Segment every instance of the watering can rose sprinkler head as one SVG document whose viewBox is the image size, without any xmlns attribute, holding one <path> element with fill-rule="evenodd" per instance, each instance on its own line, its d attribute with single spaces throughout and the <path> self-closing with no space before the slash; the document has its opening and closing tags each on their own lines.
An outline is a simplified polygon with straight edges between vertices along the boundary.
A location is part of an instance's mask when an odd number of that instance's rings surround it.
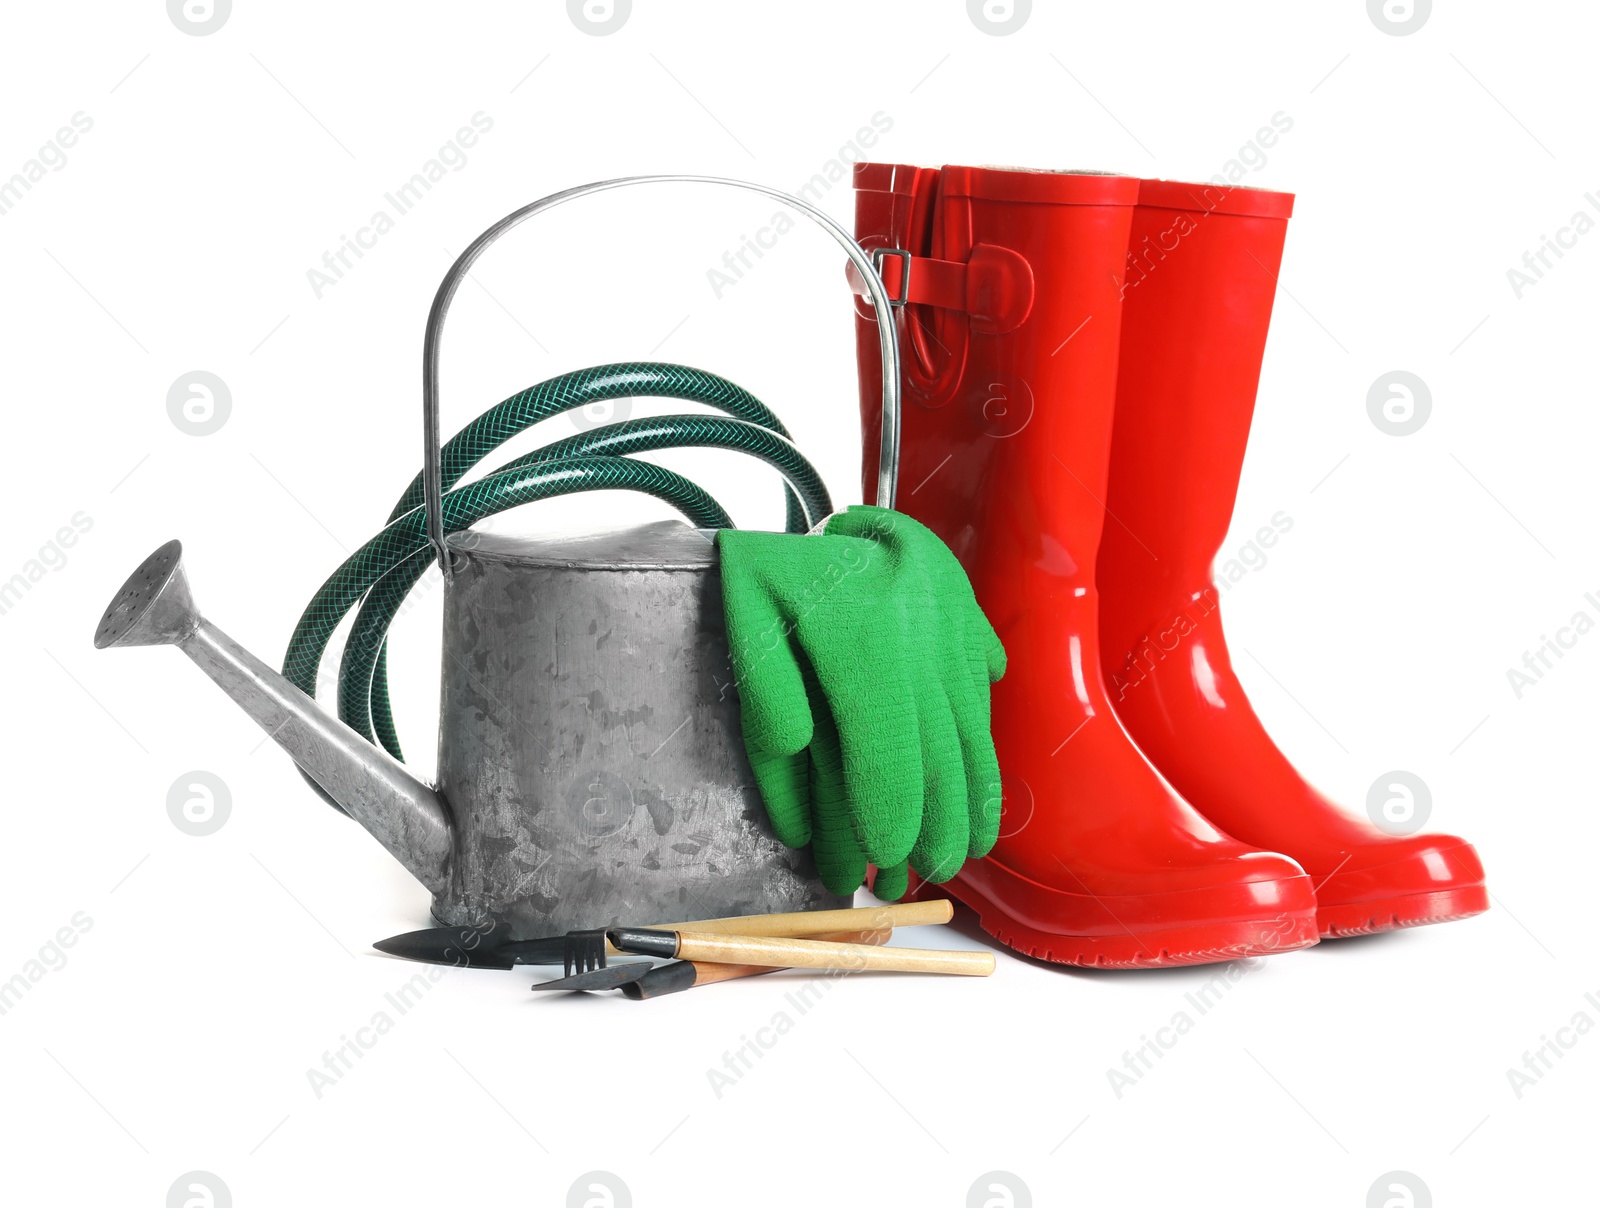
<svg viewBox="0 0 1600 1208">
<path fill-rule="evenodd" d="M 95 631 L 95 648 L 177 645 L 276 741 L 350 815 L 356 819 L 420 881 L 436 894 L 446 889 L 453 832 L 444 800 L 431 788 L 413 777 L 400 763 L 323 710 L 312 699 L 201 616 L 195 607 L 182 563 L 182 543 L 173 539 L 156 550 L 134 571 L 107 608 Z"/>
</svg>

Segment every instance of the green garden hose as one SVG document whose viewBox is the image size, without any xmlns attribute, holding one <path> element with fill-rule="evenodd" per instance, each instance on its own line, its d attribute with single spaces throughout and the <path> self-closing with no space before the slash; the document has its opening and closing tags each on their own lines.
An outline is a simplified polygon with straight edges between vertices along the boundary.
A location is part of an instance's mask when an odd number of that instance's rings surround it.
<svg viewBox="0 0 1600 1208">
<path fill-rule="evenodd" d="M 635 397 L 658 397 L 700 402 L 774 431 L 787 439 L 789 434 L 774 414 L 749 392 L 714 374 L 670 363 L 630 362 L 604 365 L 568 373 L 529 388 L 491 408 L 455 436 L 441 450 L 441 487 L 447 490 L 497 446 L 541 420 L 591 404 Z M 382 746 L 397 758 L 402 756 L 388 697 L 386 654 L 380 642 L 371 675 L 370 704 L 362 709 L 341 673 L 340 708 L 349 700 L 348 723 L 367 733 L 357 722 L 367 713 Z M 424 502 L 423 477 L 419 472 L 388 517 L 392 521 Z M 805 532 L 804 512 L 794 491 L 786 487 L 786 531 Z"/>
<path fill-rule="evenodd" d="M 787 530 L 802 533 L 833 510 L 830 499 L 814 468 L 796 451 L 778 418 L 748 392 L 713 374 L 683 366 L 647 362 L 602 366 L 552 378 L 503 401 L 462 430 L 441 450 L 443 486 L 451 487 L 496 446 L 538 421 L 595 402 L 634 397 L 670 397 L 714 406 L 737 418 L 687 415 L 625 421 L 577 434 L 521 457 L 486 477 L 443 495 L 444 531 L 456 532 L 487 516 L 529 502 L 583 491 L 625 489 L 647 493 L 673 506 L 698 528 L 729 528 L 733 522 L 713 498 L 680 474 L 621 455 L 669 447 L 713 447 L 747 452 L 770 463 L 786 477 Z M 402 759 L 387 692 L 386 632 L 405 597 L 435 558 L 427 537 L 420 474 L 393 510 L 387 527 L 353 554 L 323 585 L 300 617 L 284 659 L 283 675 L 313 696 L 322 656 L 339 622 L 359 600 L 362 604 L 344 654 L 339 679 L 339 717 L 360 733 Z"/>
<path fill-rule="evenodd" d="M 444 445 L 441 451 L 441 488 L 448 490 L 489 452 L 533 424 L 569 410 L 600 402 L 639 397 L 669 398 L 702 403 L 757 424 L 789 439 L 789 433 L 775 415 L 751 394 L 726 379 L 698 369 L 668 363 L 632 362 L 605 365 L 568 373 L 532 386 L 485 412 Z M 424 502 L 423 477 L 419 472 L 388 517 L 392 521 Z M 791 495 L 790 527 L 796 519 Z"/>
<path fill-rule="evenodd" d="M 511 462 L 498 473 L 576 457 L 621 455 L 675 447 L 719 448 L 745 452 L 773 464 L 788 479 L 790 503 L 799 502 L 799 514 L 790 520 L 791 531 L 804 532 L 831 512 L 831 500 L 815 470 L 786 439 L 769 429 L 741 420 L 695 414 L 623 421 L 566 438 Z M 338 687 L 339 717 L 368 739 L 377 741 L 396 758 L 402 758 L 386 691 L 386 673 L 379 679 L 385 636 L 405 597 L 433 562 L 431 548 L 403 561 L 379 580 L 365 595 L 343 652 Z"/>
</svg>

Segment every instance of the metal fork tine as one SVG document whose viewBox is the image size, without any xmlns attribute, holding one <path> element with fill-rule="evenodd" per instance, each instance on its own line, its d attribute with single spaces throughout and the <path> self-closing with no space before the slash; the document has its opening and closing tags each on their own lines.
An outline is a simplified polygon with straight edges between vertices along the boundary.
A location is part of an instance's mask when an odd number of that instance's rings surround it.
<svg viewBox="0 0 1600 1208">
<path fill-rule="evenodd" d="M 563 966 L 566 976 L 587 972 L 606 967 L 605 929 L 587 929 L 568 932 L 563 947 Z"/>
</svg>

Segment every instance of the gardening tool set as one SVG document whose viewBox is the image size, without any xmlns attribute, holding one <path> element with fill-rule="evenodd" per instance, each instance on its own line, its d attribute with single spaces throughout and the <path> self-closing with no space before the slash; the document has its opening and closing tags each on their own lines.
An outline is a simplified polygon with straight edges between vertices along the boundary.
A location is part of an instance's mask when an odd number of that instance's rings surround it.
<svg viewBox="0 0 1600 1208">
<path fill-rule="evenodd" d="M 543 990 L 616 990 L 638 1000 L 784 968 L 988 974 L 993 953 L 887 947 L 892 926 L 947 922 L 956 898 L 1003 944 L 1050 961 L 1111 968 L 1186 964 L 1292 950 L 1326 938 L 1465 917 L 1488 907 L 1473 847 L 1447 835 L 1394 836 L 1343 811 L 1308 785 L 1268 737 L 1232 670 L 1210 569 L 1232 515 L 1292 198 L 1286 194 L 1081 173 L 859 163 L 855 236 L 807 201 L 744 182 L 677 176 L 598 181 L 531 203 L 483 232 L 453 265 L 437 292 L 424 334 L 424 462 L 376 535 L 334 572 L 302 614 L 277 673 L 199 614 L 174 540 L 137 568 L 96 628 L 96 647 L 176 644 L 289 753 L 319 796 L 366 828 L 432 893 L 436 927 L 379 942 L 389 955 L 474 968 L 562 964 Z M 621 186 L 723 183 L 778 198 L 820 224 L 844 250 L 856 303 L 866 505 L 841 510 L 769 408 L 729 380 L 687 366 L 635 361 L 567 373 L 513 395 L 440 444 L 441 335 L 453 295 L 475 260 L 510 228 L 560 203 Z M 443 575 L 443 650 L 437 786 L 407 772 L 387 686 L 387 628 L 410 590 L 436 562 Z M 637 455 L 685 445 L 740 450 L 774 467 L 783 478 L 787 533 L 741 532 L 703 488 Z M 589 490 L 630 490 L 660 499 L 684 517 L 611 532 L 529 538 L 474 532 L 473 522 L 523 503 Z M 571 409 L 622 398 L 675 398 L 717 411 L 619 421 L 556 441 L 467 482 L 477 463 L 526 427 Z M 343 626 L 336 717 L 314 701 L 321 660 Z M 897 906 L 846 909 L 863 880 Z"/>
</svg>

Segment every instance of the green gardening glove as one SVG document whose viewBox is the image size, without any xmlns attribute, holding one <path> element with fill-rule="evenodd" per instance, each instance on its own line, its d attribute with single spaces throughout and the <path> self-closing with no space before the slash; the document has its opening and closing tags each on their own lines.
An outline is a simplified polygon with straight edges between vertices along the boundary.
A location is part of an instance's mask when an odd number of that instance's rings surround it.
<svg viewBox="0 0 1600 1208">
<path fill-rule="evenodd" d="M 998 838 L 1002 789 L 990 725 L 990 685 L 1004 676 L 1006 651 L 977 603 L 966 573 L 948 547 L 932 531 L 903 513 L 859 504 L 829 519 L 827 533 L 858 536 L 897 552 L 923 574 L 934 620 L 925 640 L 939 645 L 941 655 L 930 663 L 938 672 L 938 682 L 918 685 L 918 692 L 942 694 L 955 724 L 955 741 L 960 747 L 963 782 L 950 783 L 948 763 L 925 758 L 924 825 L 909 862 L 923 880 L 940 884 L 956 874 L 965 859 L 986 856 Z M 897 900 L 906 890 L 906 866 L 880 866 L 873 892 L 883 900 Z M 949 801 L 947 808 L 928 811 L 927 802 L 937 799 Z M 948 744 L 951 735 L 923 732 L 925 745 L 931 736 Z"/>
<path fill-rule="evenodd" d="M 745 742 L 776 834 L 791 847 L 811 842 L 818 828 L 812 798 L 813 702 L 822 721 L 823 747 L 836 740 L 838 756 L 825 751 L 817 778 L 835 775 L 851 782 L 847 797 L 856 807 L 847 827 L 861 849 L 890 864 L 906 859 L 920 828 L 922 769 L 916 701 L 909 687 L 911 653 L 904 593 L 895 589 L 894 570 L 871 541 L 844 536 L 781 534 L 724 530 L 718 534 L 726 619 Z M 825 882 L 837 892 L 852 892 L 847 865 L 825 844 L 813 847 Z"/>
<path fill-rule="evenodd" d="M 1003 672 L 1004 655 L 956 560 L 931 532 L 903 515 L 874 508 L 855 508 L 830 520 L 825 533 L 805 536 L 727 531 L 719 534 L 727 622 L 747 749 L 777 836 L 791 847 L 811 843 L 821 878 L 835 892 L 848 893 L 860 884 L 868 861 L 880 867 L 876 893 L 895 898 L 905 891 L 907 861 L 929 880 L 948 880 L 968 856 L 987 853 L 998 829 L 998 774 L 988 727 L 988 684 Z"/>
</svg>

